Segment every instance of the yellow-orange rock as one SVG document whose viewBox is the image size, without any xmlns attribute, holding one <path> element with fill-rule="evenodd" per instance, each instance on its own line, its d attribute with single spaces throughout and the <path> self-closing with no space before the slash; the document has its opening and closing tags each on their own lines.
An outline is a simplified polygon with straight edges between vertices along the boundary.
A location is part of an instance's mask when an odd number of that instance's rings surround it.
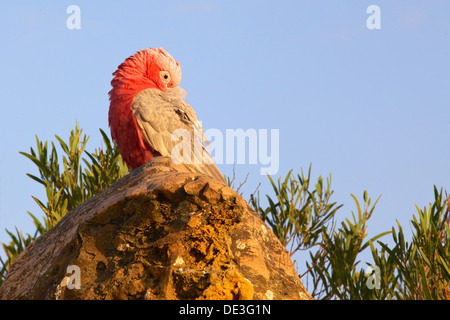
<svg viewBox="0 0 450 320">
<path fill-rule="evenodd" d="M 0 299 L 243 299 L 312 299 L 298 277 L 288 253 L 271 231 L 241 197 L 229 187 L 201 174 L 194 173 L 183 165 L 174 165 L 168 157 L 158 157 L 153 159 L 143 166 L 131 172 L 102 193 L 84 203 L 67 214 L 52 230 L 37 239 L 16 259 L 0 289 Z M 73 287 L 73 273 L 67 273 L 69 265 L 79 268 L 79 288 Z"/>
</svg>

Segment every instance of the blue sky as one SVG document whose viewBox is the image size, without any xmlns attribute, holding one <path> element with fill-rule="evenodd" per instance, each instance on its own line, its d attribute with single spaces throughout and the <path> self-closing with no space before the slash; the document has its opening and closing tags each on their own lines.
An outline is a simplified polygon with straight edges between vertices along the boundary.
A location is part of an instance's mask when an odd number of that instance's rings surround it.
<svg viewBox="0 0 450 320">
<path fill-rule="evenodd" d="M 433 184 L 450 191 L 450 22 L 448 18 L 450 2 L 446 1 L 190 1 L 130 1 L 113 3 L 97 1 L 20 1 L 4 3 L 0 12 L 1 77 L 0 88 L 2 118 L 0 132 L 0 243 L 9 240 L 4 228 L 11 230 L 16 226 L 24 232 L 34 233 L 34 226 L 26 211 L 42 215 L 30 195 L 44 199 L 44 192 L 37 183 L 26 177 L 26 173 L 38 174 L 34 165 L 19 153 L 35 145 L 35 135 L 44 140 L 54 140 L 55 133 L 66 140 L 76 121 L 91 138 L 87 148 L 91 151 L 100 144 L 99 127 L 109 132 L 107 121 L 111 74 L 124 59 L 138 50 L 150 47 L 163 47 L 180 61 L 183 72 L 182 87 L 188 91 L 187 98 L 206 128 L 229 129 L 280 129 L 279 176 L 284 176 L 292 168 L 296 173 L 312 164 L 313 177 L 331 175 L 335 201 L 342 204 L 341 217 L 348 216 L 355 207 L 350 194 L 355 194 L 360 200 L 365 189 L 373 199 L 382 196 L 367 231 L 372 235 L 390 229 L 399 220 L 408 235 L 410 229 L 408 223 L 415 211 L 414 204 L 423 207 L 433 200 Z M 269 179 L 259 174 L 260 164 L 236 166 L 237 181 L 243 181 L 248 172 L 250 177 L 244 187 L 246 198 L 261 181 L 260 193 L 270 192 Z M 81 10 L 81 30 L 69 30 L 66 26 L 67 6 L 77 4 Z M 381 30 L 368 30 L 366 8 L 373 3 L 381 8 Z M 219 165 L 223 174 L 232 175 L 233 165 Z"/>
</svg>

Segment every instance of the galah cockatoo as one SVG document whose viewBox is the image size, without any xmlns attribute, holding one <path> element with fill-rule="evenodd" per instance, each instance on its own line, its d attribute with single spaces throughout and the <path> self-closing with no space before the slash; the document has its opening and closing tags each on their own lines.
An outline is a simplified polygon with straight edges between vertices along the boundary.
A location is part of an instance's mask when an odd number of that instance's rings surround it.
<svg viewBox="0 0 450 320">
<path fill-rule="evenodd" d="M 181 70 L 179 62 L 175 61 L 173 57 L 163 49 L 148 48 L 140 51 L 126 59 L 113 74 L 112 89 L 109 93 L 110 97 L 109 122 L 112 138 L 116 143 L 125 162 L 130 169 L 139 167 L 155 156 L 170 156 L 175 163 L 184 163 L 193 166 L 197 171 L 208 175 L 221 182 L 225 182 L 224 178 L 214 163 L 212 157 L 205 147 L 203 143 L 208 143 L 203 133 L 203 129 L 193 109 L 184 99 L 185 91 L 178 86 L 181 80 Z M 180 141 L 187 138 L 191 139 L 183 145 Z M 188 156 L 186 150 L 192 154 Z M 181 135 L 180 132 L 188 135 Z"/>
</svg>

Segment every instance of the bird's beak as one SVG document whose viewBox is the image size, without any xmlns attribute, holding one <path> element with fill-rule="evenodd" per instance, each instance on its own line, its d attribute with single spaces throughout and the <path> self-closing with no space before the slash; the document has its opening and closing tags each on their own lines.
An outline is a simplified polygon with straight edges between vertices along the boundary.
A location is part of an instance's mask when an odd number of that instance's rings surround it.
<svg viewBox="0 0 450 320">
<path fill-rule="evenodd" d="M 169 89 L 168 88 L 166 84 L 158 83 L 157 85 L 158 89 L 159 89 L 164 92 L 165 92 Z"/>
</svg>

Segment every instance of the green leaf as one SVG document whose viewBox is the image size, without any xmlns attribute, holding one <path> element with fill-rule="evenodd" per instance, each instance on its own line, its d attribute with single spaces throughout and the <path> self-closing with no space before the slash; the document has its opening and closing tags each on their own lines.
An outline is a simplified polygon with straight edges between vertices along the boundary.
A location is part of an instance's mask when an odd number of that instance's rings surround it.
<svg viewBox="0 0 450 320">
<path fill-rule="evenodd" d="M 59 142 L 61 147 L 66 154 L 69 155 L 70 153 L 69 147 L 67 145 L 59 136 L 55 135 L 55 137 Z"/>
<path fill-rule="evenodd" d="M 428 283 L 426 275 L 424 269 L 422 265 L 418 265 L 418 270 L 420 274 L 420 278 L 422 285 L 422 292 L 425 296 L 425 299 L 428 300 L 432 300 L 432 296 Z"/>
</svg>

